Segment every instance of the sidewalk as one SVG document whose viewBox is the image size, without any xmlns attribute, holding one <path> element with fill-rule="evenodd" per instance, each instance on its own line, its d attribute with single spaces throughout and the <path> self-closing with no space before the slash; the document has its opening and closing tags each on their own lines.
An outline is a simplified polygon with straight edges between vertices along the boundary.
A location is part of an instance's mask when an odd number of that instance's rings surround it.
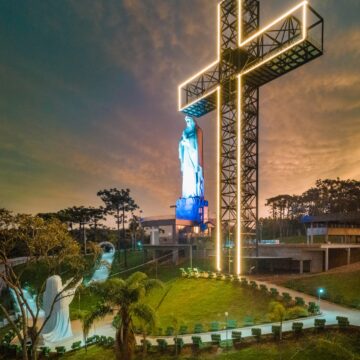
<svg viewBox="0 0 360 360">
<path fill-rule="evenodd" d="M 321 315 L 298 319 L 291 320 L 283 322 L 283 331 L 291 331 L 293 322 L 302 322 L 304 329 L 314 328 L 314 318 L 326 318 L 326 325 L 333 325 L 337 324 L 336 316 L 343 316 L 348 317 L 351 325 L 360 326 L 360 311 L 350 309 L 321 299 Z M 251 330 L 253 327 L 260 328 L 264 335 L 272 333 L 272 325 L 278 325 L 278 323 L 269 323 L 267 324 L 257 325 L 228 330 L 224 330 L 215 332 L 207 332 L 199 334 L 195 334 L 179 335 L 183 340 L 185 344 L 192 344 L 191 337 L 195 335 L 201 337 L 203 342 L 211 342 L 211 334 L 215 333 L 221 335 L 221 340 L 231 339 L 231 331 L 241 331 L 243 338 L 252 337 Z M 307 302 L 311 301 L 317 303 L 318 299 L 312 296 L 306 294 L 264 281 L 257 281 L 252 277 L 247 279 L 256 281 L 258 285 L 264 284 L 269 288 L 276 288 L 280 293 L 285 292 L 289 293 L 292 297 L 302 297 Z M 100 335 L 115 337 L 115 329 L 111 326 L 112 317 L 107 317 L 102 321 L 95 323 L 95 330 L 93 328 L 89 335 L 90 336 L 95 334 Z M 81 327 L 73 321 L 73 329 L 74 337 L 60 343 L 47 343 L 46 345 L 53 349 L 57 346 L 61 345 L 66 347 L 67 349 L 71 349 L 71 344 L 76 341 L 83 341 Z M 147 338 L 152 345 L 157 345 L 156 339 L 166 339 L 169 345 L 174 344 L 173 336 L 148 336 Z M 141 344 L 141 336 L 136 337 L 137 344 Z"/>
</svg>

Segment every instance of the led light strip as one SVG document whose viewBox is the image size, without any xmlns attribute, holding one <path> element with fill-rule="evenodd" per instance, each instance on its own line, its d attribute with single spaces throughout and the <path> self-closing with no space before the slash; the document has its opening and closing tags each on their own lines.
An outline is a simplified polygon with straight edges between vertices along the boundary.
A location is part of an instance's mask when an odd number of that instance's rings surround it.
<svg viewBox="0 0 360 360">
<path fill-rule="evenodd" d="M 179 108 L 179 111 L 182 111 L 187 108 L 191 106 L 205 98 L 209 96 L 218 90 L 216 89 L 218 88 L 216 88 L 204 94 L 199 98 L 196 98 L 195 100 L 181 108 Z"/>
<path fill-rule="evenodd" d="M 278 22 L 284 19 L 292 13 L 304 6 L 304 9 L 308 3 L 308 1 L 304 1 L 299 4 L 285 13 L 257 32 L 255 33 L 244 41 L 239 44 L 239 48 L 245 45 L 253 40 L 268 30 Z M 304 15 L 304 10 L 303 13 Z"/>
<path fill-rule="evenodd" d="M 221 242 L 222 244 L 221 235 L 221 99 L 221 87 L 219 86 L 216 88 L 217 92 L 217 187 L 216 208 L 217 206 L 216 215 L 216 267 L 217 271 L 221 271 Z"/>
<path fill-rule="evenodd" d="M 241 148 L 242 144 L 241 140 L 242 138 L 241 134 L 242 122 L 242 108 L 241 104 L 242 94 L 242 81 L 241 74 L 237 76 L 238 81 L 238 85 L 237 92 L 238 90 L 237 113 L 237 167 L 237 218 L 236 225 L 237 223 L 236 238 L 236 256 L 237 262 L 236 274 L 239 275 L 241 274 L 241 246 L 242 242 L 241 235 L 241 198 L 242 200 L 241 193 L 242 167 L 242 157 Z"/>
<path fill-rule="evenodd" d="M 267 62 L 287 51 L 305 40 L 307 35 L 307 9 L 308 1 L 304 1 L 288 11 L 259 31 L 242 42 L 242 30 L 241 26 L 242 10 L 242 0 L 238 0 L 238 44 L 240 48 L 265 32 L 277 23 L 285 18 L 295 11 L 303 7 L 302 38 L 280 51 L 241 73 L 237 75 L 238 81 L 237 118 L 237 218 L 236 241 L 236 254 L 237 262 L 236 273 L 241 275 L 241 257 L 242 253 L 241 244 L 241 179 L 242 174 L 241 161 L 241 132 L 242 110 L 241 106 L 242 98 L 242 76 L 252 71 Z M 217 59 L 178 86 L 178 110 L 182 111 L 214 93 L 217 92 L 217 201 L 216 205 L 217 211 L 216 228 L 216 269 L 221 272 L 221 247 L 222 243 L 221 232 L 221 100 L 221 87 L 219 86 L 191 102 L 182 107 L 181 97 L 182 95 L 182 88 L 187 84 L 220 62 L 221 42 L 221 4 L 224 0 L 217 5 Z"/>
</svg>

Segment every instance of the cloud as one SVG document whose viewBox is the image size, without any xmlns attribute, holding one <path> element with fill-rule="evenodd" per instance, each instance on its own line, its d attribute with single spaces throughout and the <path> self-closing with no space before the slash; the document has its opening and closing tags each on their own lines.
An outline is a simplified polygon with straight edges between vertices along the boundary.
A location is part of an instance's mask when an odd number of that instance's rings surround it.
<svg viewBox="0 0 360 360">
<path fill-rule="evenodd" d="M 31 48 L 34 53 L 18 56 L 10 63 L 0 61 L 1 101 L 0 188 L 3 203 L 20 211 L 44 211 L 74 205 L 99 203 L 95 191 L 105 187 L 130 187 L 136 199 L 148 215 L 171 212 L 168 207 L 180 194 L 180 174 L 177 156 L 177 144 L 184 122 L 176 108 L 177 84 L 213 60 L 216 53 L 216 0 L 157 0 L 91 1 L 72 0 L 58 4 L 60 12 L 44 10 L 43 36 L 58 45 L 69 44 L 56 60 L 48 54 L 53 63 L 51 67 L 43 66 L 44 62 L 36 62 L 37 48 Z M 353 22 L 346 23 L 337 10 L 346 11 L 350 18 L 356 2 L 341 4 L 332 0 L 326 2 L 314 0 L 314 8 L 318 6 L 327 20 L 324 56 L 277 80 L 261 89 L 260 150 L 260 196 L 261 214 L 265 214 L 265 198 L 282 193 L 300 193 L 312 185 L 316 179 L 325 177 L 360 178 L 360 99 L 360 75 L 358 67 L 360 30 Z M 206 190 L 212 213 L 215 208 L 215 137 L 214 114 L 198 120 L 205 133 L 205 162 Z M 261 17 L 263 24 L 294 4 L 292 0 L 264 2 Z M 39 45 L 46 54 L 48 44 L 39 34 Z M 14 43 L 21 42 L 21 29 L 19 37 Z M 37 12 L 36 6 L 28 16 Z M 35 17 L 27 21 L 37 22 Z"/>
</svg>

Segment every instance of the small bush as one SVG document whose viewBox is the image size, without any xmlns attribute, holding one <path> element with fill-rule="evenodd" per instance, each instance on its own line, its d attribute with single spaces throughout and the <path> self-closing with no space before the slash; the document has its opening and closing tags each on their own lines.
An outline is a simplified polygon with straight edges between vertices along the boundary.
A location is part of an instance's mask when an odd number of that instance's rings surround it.
<svg viewBox="0 0 360 360">
<path fill-rule="evenodd" d="M 313 302 L 309 302 L 308 305 L 308 312 L 312 314 L 315 314 L 319 313 L 320 310 L 318 305 Z"/>
<path fill-rule="evenodd" d="M 165 334 L 166 336 L 170 336 L 174 335 L 174 328 L 170 326 L 171 327 L 167 327 Z"/>
<path fill-rule="evenodd" d="M 306 308 L 299 306 L 295 306 L 291 308 L 287 311 L 287 318 L 290 319 L 294 319 L 302 317 L 307 317 L 308 315 L 308 311 Z"/>
<path fill-rule="evenodd" d="M 289 304 L 292 300 L 292 298 L 290 294 L 286 292 L 283 292 L 282 295 L 283 301 L 287 304 Z"/>
<path fill-rule="evenodd" d="M 270 292 L 273 297 L 277 297 L 279 294 L 278 290 L 275 288 L 270 288 Z"/>
<path fill-rule="evenodd" d="M 305 306 L 305 302 L 303 298 L 301 297 L 295 297 L 295 305 L 298 306 Z"/>
<path fill-rule="evenodd" d="M 252 280 L 251 282 L 250 280 L 250 287 L 253 289 L 257 289 L 258 287 L 257 283 L 256 282 Z"/>
<path fill-rule="evenodd" d="M 242 287 L 246 287 L 248 284 L 248 282 L 246 278 L 241 278 L 240 283 Z"/>
<path fill-rule="evenodd" d="M 296 335 L 300 335 L 302 333 L 303 329 L 303 323 L 301 322 L 294 322 L 292 325 L 292 329 Z"/>
<path fill-rule="evenodd" d="M 350 306 L 355 308 L 360 309 L 360 300 L 358 299 L 354 299 L 350 302 Z"/>
<path fill-rule="evenodd" d="M 62 355 L 65 354 L 66 350 L 67 349 L 63 346 L 58 346 L 56 347 L 55 348 L 55 349 L 58 355 Z"/>
<path fill-rule="evenodd" d="M 279 339 L 280 338 L 281 326 L 279 325 L 273 325 L 272 328 L 272 333 L 275 339 Z"/>
<path fill-rule="evenodd" d="M 315 329 L 320 330 L 324 330 L 325 328 L 326 319 L 315 319 L 314 322 Z"/>
<path fill-rule="evenodd" d="M 259 288 L 261 291 L 266 293 L 268 290 L 267 286 L 263 284 L 261 284 L 260 283 Z"/>
<path fill-rule="evenodd" d="M 338 324 L 339 328 L 343 329 L 348 327 L 350 324 L 349 319 L 347 317 L 337 316 L 336 319 L 338 322 Z"/>
<path fill-rule="evenodd" d="M 80 348 L 81 346 L 81 341 L 77 341 L 75 342 L 71 345 L 71 349 L 74 350 L 76 350 Z"/>
<path fill-rule="evenodd" d="M 260 341 L 262 332 L 261 329 L 262 328 L 253 328 L 251 329 L 252 335 L 253 336 L 255 337 L 257 341 Z"/>
</svg>

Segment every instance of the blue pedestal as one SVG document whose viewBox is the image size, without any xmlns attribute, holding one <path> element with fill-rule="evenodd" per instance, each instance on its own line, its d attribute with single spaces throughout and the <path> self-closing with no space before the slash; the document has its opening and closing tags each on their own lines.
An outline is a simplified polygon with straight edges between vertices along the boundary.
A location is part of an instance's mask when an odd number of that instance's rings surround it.
<svg viewBox="0 0 360 360">
<path fill-rule="evenodd" d="M 204 220 L 204 207 L 208 207 L 208 202 L 202 198 L 198 197 L 193 197 L 189 198 L 181 198 L 177 200 L 176 205 L 176 218 L 182 220 L 186 220 L 193 221 L 199 225 L 203 224 Z"/>
</svg>

